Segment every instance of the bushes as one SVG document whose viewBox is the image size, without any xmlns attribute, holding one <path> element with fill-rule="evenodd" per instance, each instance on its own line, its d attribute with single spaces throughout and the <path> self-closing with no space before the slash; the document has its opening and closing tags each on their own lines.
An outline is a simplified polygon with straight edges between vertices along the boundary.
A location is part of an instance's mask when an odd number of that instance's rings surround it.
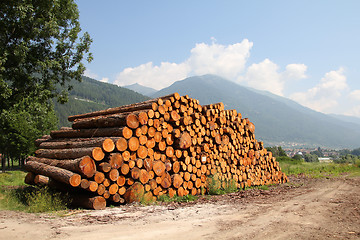
<svg viewBox="0 0 360 240">
<path fill-rule="evenodd" d="M 3 209 L 18 210 L 35 213 L 56 211 L 68 209 L 67 208 L 68 197 L 67 196 L 49 189 L 46 187 L 39 188 L 31 187 L 24 187 L 26 188 L 9 189 L 0 191 L 3 196 L 0 206 Z"/>
<path fill-rule="evenodd" d="M 218 176 L 219 175 L 213 175 L 208 177 L 207 182 L 208 194 L 213 195 L 220 195 L 224 194 L 238 191 L 238 189 L 235 180 L 225 181 L 221 181 Z"/>
<path fill-rule="evenodd" d="M 67 208 L 70 201 L 68 196 L 66 195 L 46 187 L 39 187 L 25 186 L 24 181 L 24 172 L 18 171 L 12 171 L 14 172 L 0 173 L 0 209 L 17 210 L 25 211 L 30 212 L 45 212 L 63 210 Z"/>
</svg>

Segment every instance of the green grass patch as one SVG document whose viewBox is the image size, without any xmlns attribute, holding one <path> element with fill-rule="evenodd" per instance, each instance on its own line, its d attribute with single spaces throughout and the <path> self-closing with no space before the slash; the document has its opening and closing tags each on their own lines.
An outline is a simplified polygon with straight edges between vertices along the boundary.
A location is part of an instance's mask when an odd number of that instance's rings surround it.
<svg viewBox="0 0 360 240">
<path fill-rule="evenodd" d="M 190 202 L 195 201 L 199 198 L 198 196 L 194 196 L 190 194 L 189 195 L 181 196 L 174 195 L 172 198 L 167 194 L 162 194 L 164 195 L 159 196 L 157 200 L 160 202 L 168 202 L 166 203 L 173 202 Z"/>
<path fill-rule="evenodd" d="M 20 171 L 8 171 L 4 173 L 0 173 L 0 187 L 7 186 L 22 186 L 27 185 L 24 183 L 25 175 L 26 177 L 26 172 Z"/>
<path fill-rule="evenodd" d="M 20 171 L 9 171 L 4 173 L 0 173 L 0 209 L 5 210 L 14 210 L 37 213 L 40 212 L 51 212 L 56 211 L 63 210 L 67 209 L 67 205 L 70 201 L 67 195 L 46 187 L 39 187 L 27 186 L 24 182 L 26 172 Z"/>
<path fill-rule="evenodd" d="M 360 167 L 355 164 L 349 164 L 343 163 L 345 164 L 331 163 L 321 163 L 317 162 L 313 163 L 296 161 L 295 163 L 290 161 L 279 161 L 281 169 L 286 175 L 292 175 L 305 174 L 315 178 L 319 177 L 338 176 L 346 173 L 350 176 L 360 176 Z"/>
<path fill-rule="evenodd" d="M 215 174 L 216 175 L 209 176 L 207 180 L 208 194 L 211 195 L 220 195 L 229 193 L 236 192 L 239 190 L 237 187 L 235 180 L 225 181 L 221 181 L 217 175 Z"/>
<path fill-rule="evenodd" d="M 67 195 L 45 187 L 37 187 L 27 186 L 29 187 L 7 188 L 2 188 L 0 191 L 0 209 L 7 210 L 15 210 L 29 212 L 34 213 L 47 212 L 51 212 L 63 210 L 67 209 L 67 203 L 70 203 L 69 198 Z"/>
</svg>

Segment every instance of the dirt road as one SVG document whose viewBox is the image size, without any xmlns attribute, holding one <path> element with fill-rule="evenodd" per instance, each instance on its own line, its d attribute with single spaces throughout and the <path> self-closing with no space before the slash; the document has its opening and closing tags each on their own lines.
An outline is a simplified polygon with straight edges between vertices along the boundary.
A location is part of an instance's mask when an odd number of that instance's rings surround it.
<svg viewBox="0 0 360 240">
<path fill-rule="evenodd" d="M 268 190 L 248 190 L 223 196 L 205 197 L 193 203 L 144 206 L 133 205 L 107 209 L 100 211 L 74 211 L 63 217 L 45 214 L 30 214 L 7 211 L 0 211 L 0 239 L 83 239 L 90 240 L 104 239 L 108 240 L 119 239 L 262 239 L 360 239 L 360 178 L 332 178 L 312 179 L 301 177 L 292 177 L 290 183 L 279 186 L 272 187 Z"/>
</svg>

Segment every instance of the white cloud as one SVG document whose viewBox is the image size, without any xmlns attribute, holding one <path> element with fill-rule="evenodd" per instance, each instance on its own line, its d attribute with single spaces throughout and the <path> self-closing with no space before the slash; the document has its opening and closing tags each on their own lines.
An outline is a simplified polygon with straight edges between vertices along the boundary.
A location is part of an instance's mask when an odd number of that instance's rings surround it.
<svg viewBox="0 0 360 240">
<path fill-rule="evenodd" d="M 265 60 L 257 64 L 253 64 L 248 67 L 244 80 L 246 81 L 249 86 L 255 88 L 255 89 L 266 90 L 278 95 L 282 95 L 284 85 L 280 73 L 277 72 L 279 67 L 268 59 Z"/>
<path fill-rule="evenodd" d="M 319 84 L 305 92 L 298 92 L 291 95 L 290 97 L 294 100 L 298 102 L 303 105 L 318 111 L 325 112 L 329 112 L 338 105 L 338 101 L 342 94 L 343 90 L 347 90 L 348 86 L 346 82 L 346 78 L 343 68 L 338 69 L 340 70 L 335 71 L 331 71 L 325 74 L 325 75 L 321 80 Z"/>
<path fill-rule="evenodd" d="M 241 42 L 226 46 L 219 44 L 212 37 L 212 44 L 210 45 L 203 43 L 196 44 L 196 46 L 189 52 L 191 53 L 189 58 L 183 62 L 178 64 L 176 63 L 163 62 L 158 66 L 154 66 L 152 62 L 149 62 L 133 68 L 127 68 L 118 74 L 114 82 L 116 84 L 121 86 L 136 83 L 157 89 L 161 89 L 170 85 L 174 82 L 183 79 L 192 75 L 215 74 L 226 78 L 230 80 L 234 80 L 243 72 L 247 60 L 250 55 L 250 50 L 254 44 L 245 39 Z"/>
<path fill-rule="evenodd" d="M 99 80 L 98 79 L 99 79 L 99 75 L 93 72 L 88 68 L 84 71 L 84 74 L 83 75 L 90 78 L 95 79 Z M 99 81 L 107 83 L 108 81 L 109 83 L 109 78 L 105 77 L 104 77 L 100 79 Z"/>
<path fill-rule="evenodd" d="M 88 67 L 84 72 L 84 74 L 83 75 L 87 77 L 95 79 L 99 77 L 98 76 L 97 74 L 92 72 Z"/>
<path fill-rule="evenodd" d="M 184 63 L 179 64 L 166 62 L 162 62 L 160 66 L 153 66 L 153 62 L 148 62 L 137 67 L 124 69 L 121 73 L 118 74 L 114 83 L 121 86 L 135 84 L 133 83 L 138 83 L 144 86 L 151 87 L 155 89 L 160 89 L 168 86 L 174 82 L 182 79 L 187 77 L 189 72 L 189 66 Z"/>
<path fill-rule="evenodd" d="M 360 101 L 360 90 L 356 90 L 352 91 L 349 95 L 349 97 L 353 100 Z"/>
<path fill-rule="evenodd" d="M 295 80 L 307 78 L 307 77 L 305 73 L 307 70 L 307 66 L 304 64 L 289 64 L 286 66 L 286 70 L 283 74 L 283 78 L 287 80 Z"/>
<path fill-rule="evenodd" d="M 100 81 L 106 83 L 110 82 L 109 81 L 109 78 L 103 77 L 103 78 L 98 81 Z"/>
<path fill-rule="evenodd" d="M 239 80 L 247 82 L 248 85 L 256 89 L 265 90 L 281 96 L 282 96 L 285 85 L 287 81 L 296 80 L 306 78 L 306 74 L 305 73 L 307 69 L 306 65 L 302 64 L 290 64 L 286 66 L 286 70 L 282 72 L 279 72 L 279 66 L 268 59 L 265 60 L 257 64 L 253 64 L 248 67 L 245 77 L 240 77 Z"/>
<path fill-rule="evenodd" d="M 204 43 L 196 44 L 195 48 L 192 49 L 190 58 L 187 60 L 187 64 L 190 66 L 191 70 L 194 75 L 215 74 L 226 78 L 232 80 L 236 79 L 239 75 L 244 70 L 246 62 L 250 55 L 250 50 L 254 44 L 246 39 L 239 43 L 234 44 L 226 46 L 218 44 L 214 42 L 210 45 Z"/>
</svg>

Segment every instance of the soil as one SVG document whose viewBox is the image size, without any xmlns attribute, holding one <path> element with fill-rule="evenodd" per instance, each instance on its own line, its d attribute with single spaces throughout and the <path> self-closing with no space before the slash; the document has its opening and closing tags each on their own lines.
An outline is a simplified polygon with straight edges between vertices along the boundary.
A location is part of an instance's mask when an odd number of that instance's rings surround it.
<svg viewBox="0 0 360 240">
<path fill-rule="evenodd" d="M 0 239 L 84 239 L 89 240 L 108 239 L 252 239 L 360 239 L 360 177 L 351 178 L 346 176 L 315 179 L 300 176 L 290 177 L 290 182 L 282 185 L 272 186 L 267 190 L 253 189 L 220 196 L 205 196 L 194 202 L 186 203 L 173 203 L 145 206 L 135 204 L 116 207 L 98 211 L 90 210 L 72 210 L 61 216 L 54 214 L 32 214 L 10 211 L 0 211 Z"/>
</svg>

